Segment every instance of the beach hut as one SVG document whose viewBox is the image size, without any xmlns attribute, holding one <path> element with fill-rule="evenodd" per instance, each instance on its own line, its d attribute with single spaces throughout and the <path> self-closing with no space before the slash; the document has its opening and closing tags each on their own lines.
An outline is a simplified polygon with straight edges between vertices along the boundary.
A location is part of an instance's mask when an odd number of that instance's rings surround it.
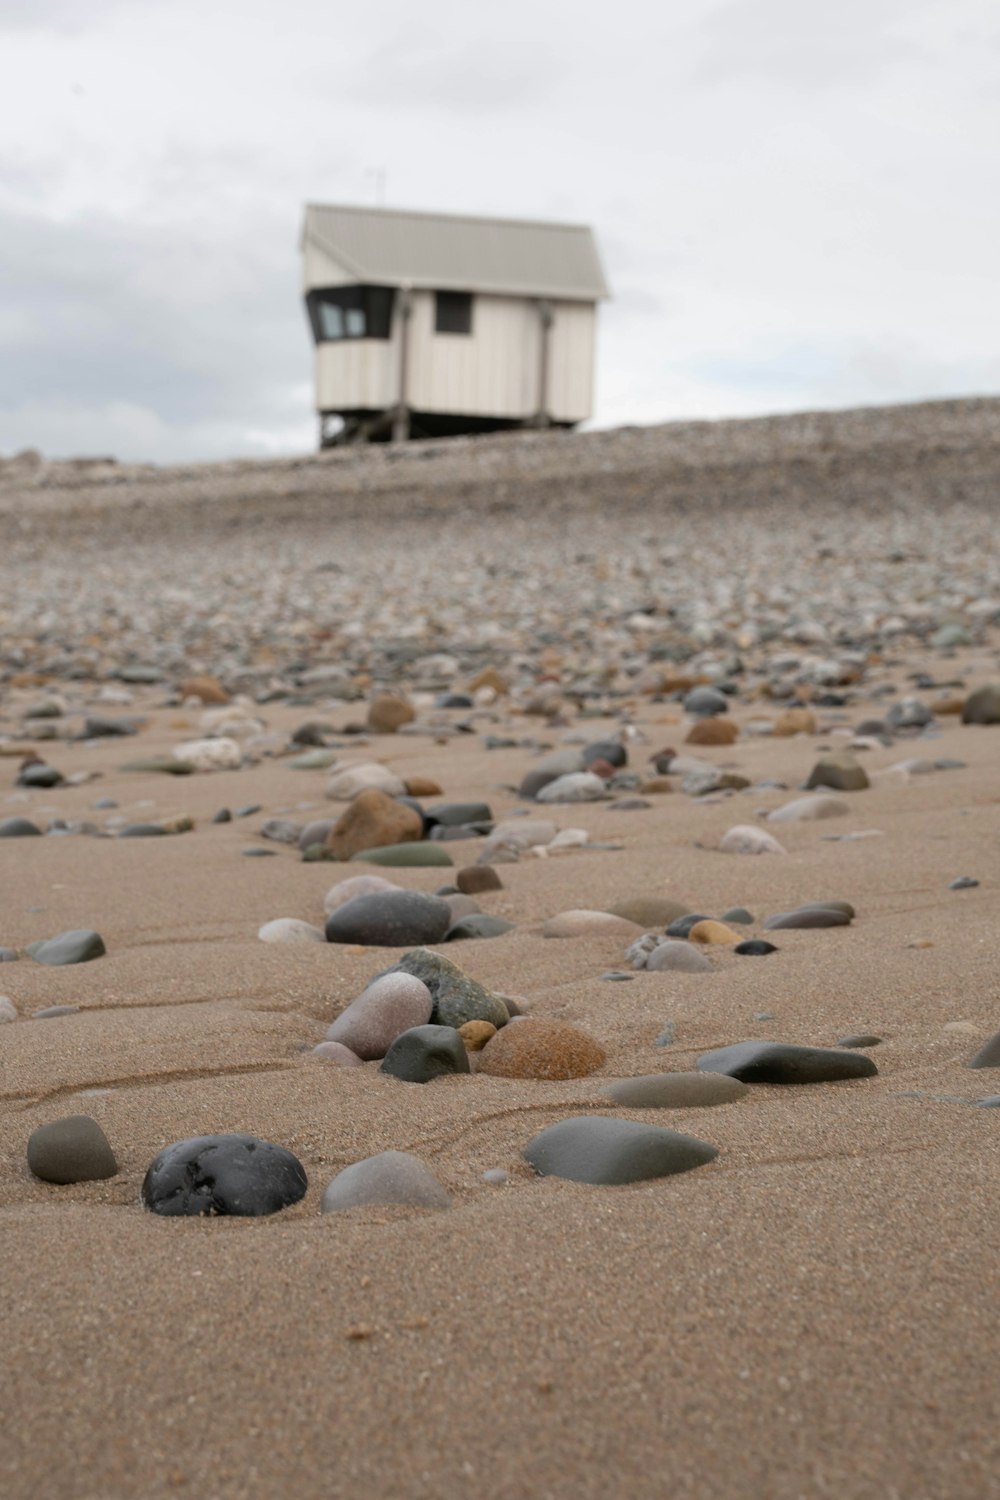
<svg viewBox="0 0 1000 1500">
<path fill-rule="evenodd" d="M 445 436 L 531 426 L 573 427 L 592 414 L 597 303 L 609 295 L 592 231 L 586 226 L 383 209 L 311 204 L 306 207 L 301 243 L 306 307 L 315 344 L 315 385 L 321 448 L 342 442 Z"/>
</svg>

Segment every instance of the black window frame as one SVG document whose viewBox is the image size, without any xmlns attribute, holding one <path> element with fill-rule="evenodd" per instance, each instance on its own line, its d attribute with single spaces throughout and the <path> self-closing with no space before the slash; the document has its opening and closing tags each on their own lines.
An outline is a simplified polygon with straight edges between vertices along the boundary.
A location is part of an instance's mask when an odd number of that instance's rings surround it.
<svg viewBox="0 0 1000 1500">
<path fill-rule="evenodd" d="M 306 295 L 306 307 L 315 344 L 348 342 L 368 339 L 387 341 L 391 338 L 396 288 L 371 283 L 354 285 L 312 289 Z M 339 308 L 343 316 L 344 328 L 340 334 L 331 334 L 323 316 L 324 305 Z M 347 329 L 348 314 L 362 314 L 362 326 Z"/>
<path fill-rule="evenodd" d="M 472 336 L 473 327 L 473 294 L 468 292 L 445 290 L 436 290 L 435 295 L 435 334 L 450 336 Z"/>
</svg>

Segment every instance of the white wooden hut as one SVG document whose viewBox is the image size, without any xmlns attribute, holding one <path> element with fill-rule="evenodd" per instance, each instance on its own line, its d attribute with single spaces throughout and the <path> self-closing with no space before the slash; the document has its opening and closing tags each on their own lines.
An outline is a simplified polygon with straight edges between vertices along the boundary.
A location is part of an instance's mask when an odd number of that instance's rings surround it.
<svg viewBox="0 0 1000 1500">
<path fill-rule="evenodd" d="M 583 225 L 481 218 L 408 211 L 310 204 L 306 207 L 302 238 L 306 306 L 315 342 L 316 399 L 322 447 L 341 442 L 493 431 L 530 425 L 572 427 L 592 414 L 597 302 L 609 296 L 592 231 Z"/>
</svg>

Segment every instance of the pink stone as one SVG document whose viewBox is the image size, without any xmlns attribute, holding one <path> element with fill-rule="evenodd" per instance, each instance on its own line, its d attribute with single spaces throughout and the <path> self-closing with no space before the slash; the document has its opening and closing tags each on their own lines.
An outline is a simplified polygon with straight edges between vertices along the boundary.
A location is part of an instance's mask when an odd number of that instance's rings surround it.
<svg viewBox="0 0 1000 1500">
<path fill-rule="evenodd" d="M 433 1007 L 433 1000 L 429 989 L 421 980 L 402 972 L 391 972 L 376 979 L 345 1010 L 332 1024 L 327 1033 L 327 1041 L 343 1043 L 365 1061 L 384 1057 L 392 1042 L 403 1032 L 429 1023 Z"/>
<path fill-rule="evenodd" d="M 351 1049 L 339 1042 L 326 1040 L 313 1049 L 314 1054 L 342 1066 L 361 1066 L 363 1060 Z"/>
</svg>

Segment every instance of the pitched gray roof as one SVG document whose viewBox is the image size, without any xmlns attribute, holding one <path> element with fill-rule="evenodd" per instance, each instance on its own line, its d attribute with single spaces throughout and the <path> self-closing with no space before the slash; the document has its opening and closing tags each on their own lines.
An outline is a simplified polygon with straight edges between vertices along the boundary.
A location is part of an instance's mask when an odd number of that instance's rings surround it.
<svg viewBox="0 0 1000 1500">
<path fill-rule="evenodd" d="M 564 298 L 590 301 L 610 296 L 591 229 L 582 225 L 483 218 L 399 210 L 311 204 L 306 206 L 303 233 L 360 281 L 368 283 Z"/>
</svg>

